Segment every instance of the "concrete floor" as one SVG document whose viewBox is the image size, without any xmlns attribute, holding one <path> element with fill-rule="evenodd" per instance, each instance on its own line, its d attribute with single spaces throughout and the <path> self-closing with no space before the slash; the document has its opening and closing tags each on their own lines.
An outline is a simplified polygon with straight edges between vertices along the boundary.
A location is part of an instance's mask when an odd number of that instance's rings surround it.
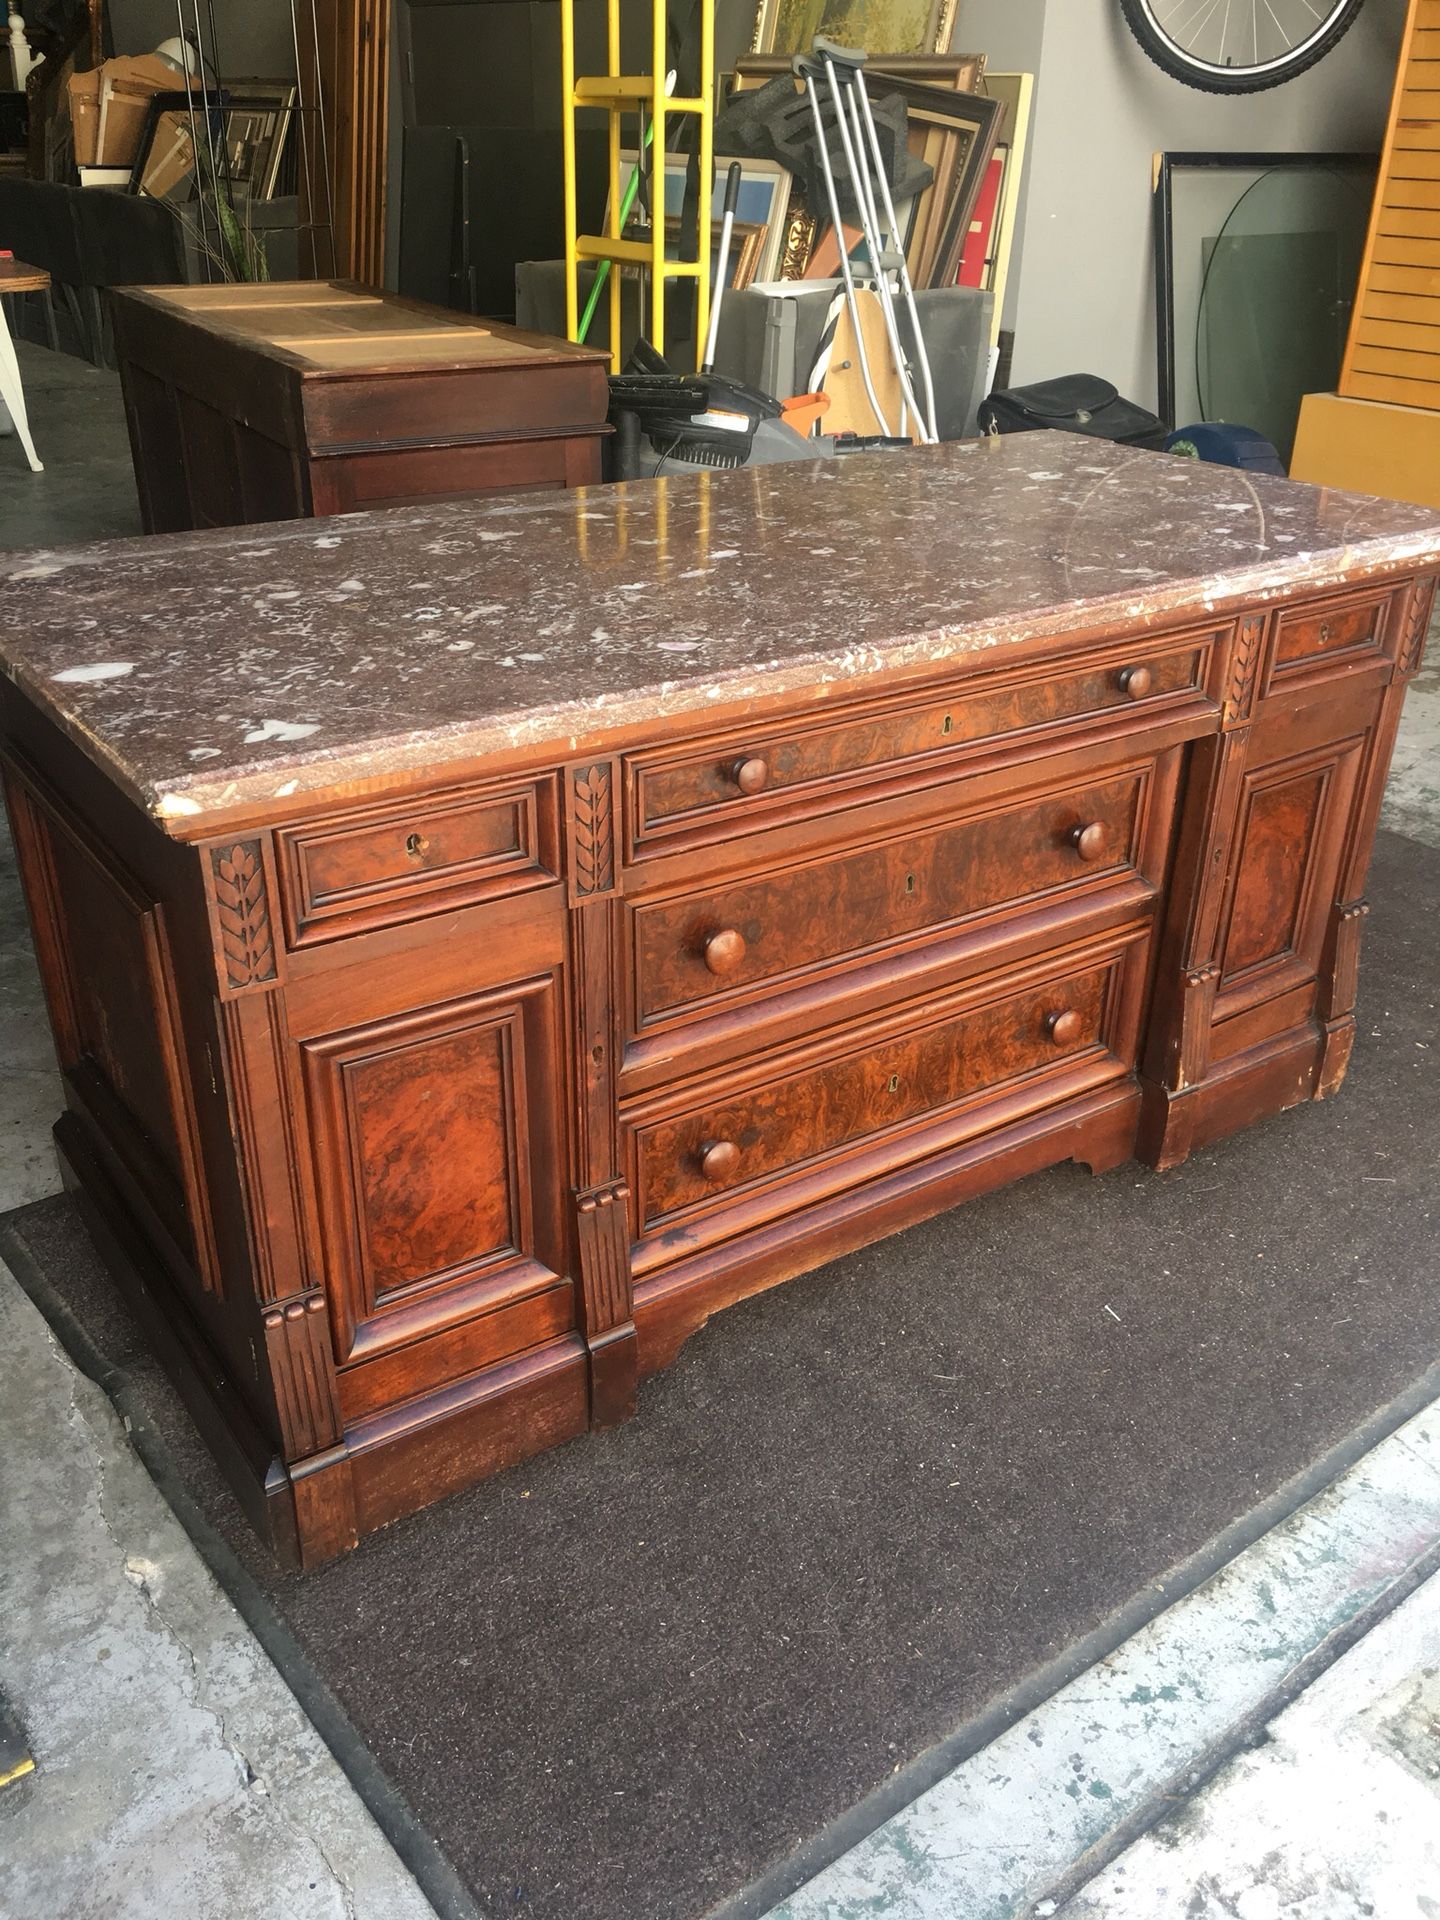
<svg viewBox="0 0 1440 1920">
<path fill-rule="evenodd" d="M 1268 1725 L 1260 1745 L 1234 1759 L 1200 1796 L 1141 1840 L 1060 1908 L 1066 1920 L 1134 1920 L 1171 1915 L 1198 1920 L 1435 1920 L 1440 1913 L 1440 1582 L 1432 1579 Z"/>
<path fill-rule="evenodd" d="M 341 1920 L 433 1920 L 431 1909 L 269 1659 L 213 1579 L 142 1465 L 109 1398 L 66 1359 L 37 1310 L 0 1265 L 0 1387 L 8 1487 L 0 1534 L 0 1620 L 4 1620 L 1 1680 L 28 1735 L 37 1770 L 0 1794 L 0 1913 L 7 1920 Z"/>
<path fill-rule="evenodd" d="M 1081 1920 L 1440 1920 L 1440 1577 L 1432 1579 L 1332 1665 L 1335 1622 L 1382 1606 L 1440 1541 L 1440 1428 L 1424 1415 L 1177 1607 L 882 1827 L 775 1910 L 777 1920 L 996 1920 L 1063 1913 Z M 301 1920 L 327 1915 L 416 1920 L 432 1910 L 144 1471 L 108 1398 L 74 1369 L 11 1276 L 0 1266 L 0 1422 L 7 1436 L 7 1496 L 0 1513 L 0 1685 L 28 1730 L 37 1771 L 0 1793 L 0 1919 Z M 115 377 L 22 346 L 31 422 L 46 473 L 29 475 L 14 439 L 0 437 L 0 547 L 59 544 L 140 530 Z M 47 1132 L 60 1102 L 8 839 L 0 839 L 0 1212 L 56 1190 Z M 1398 830 L 1440 846 L 1440 639 L 1407 704 L 1385 819 Z M 1279 1584 L 1286 1664 L 1247 1647 Z M 1213 1681 L 1176 1709 L 1181 1679 L 1205 1667 Z M 1321 1674 L 1282 1711 L 1283 1676 Z M 1169 1807 L 1142 1839 L 1125 1840 Z"/>
<path fill-rule="evenodd" d="M 0 1524 L 0 1684 L 28 1735 L 36 1771 L 0 1794 L 0 1920 L 402 1920 L 433 1920 L 433 1909 L 145 1471 L 108 1396 L 73 1366 L 13 1277 L 0 1263 L 0 1422 L 6 1435 L 6 1493 Z M 46 471 L 30 475 L 13 436 L 0 435 L 0 548 L 139 535 L 140 519 L 116 376 L 21 344 L 30 423 Z M 7 827 L 0 824 L 0 1213 L 50 1194 L 60 1186 L 49 1134 L 62 1100 Z"/>
</svg>

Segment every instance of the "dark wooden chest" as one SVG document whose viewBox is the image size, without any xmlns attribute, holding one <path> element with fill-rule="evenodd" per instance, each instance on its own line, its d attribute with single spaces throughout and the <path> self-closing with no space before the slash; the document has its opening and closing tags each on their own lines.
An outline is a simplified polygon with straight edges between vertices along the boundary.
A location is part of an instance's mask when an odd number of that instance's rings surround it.
<svg viewBox="0 0 1440 1920">
<path fill-rule="evenodd" d="M 598 481 L 608 402 L 604 354 L 347 283 L 296 282 L 139 289 L 114 294 L 114 326 L 144 527 L 152 533 L 322 515 L 493 491 L 562 488 Z"/>
</svg>

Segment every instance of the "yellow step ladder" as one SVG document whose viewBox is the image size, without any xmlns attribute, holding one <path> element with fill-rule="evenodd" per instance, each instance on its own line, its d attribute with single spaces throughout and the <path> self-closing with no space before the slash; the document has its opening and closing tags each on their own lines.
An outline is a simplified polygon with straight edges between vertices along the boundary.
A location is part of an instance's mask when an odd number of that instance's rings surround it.
<svg viewBox="0 0 1440 1920">
<path fill-rule="evenodd" d="M 667 44 L 667 0 L 652 0 L 652 72 L 643 76 L 620 75 L 620 0 L 607 0 L 607 75 L 576 78 L 574 0 L 562 0 L 563 125 L 565 180 L 566 317 L 568 338 L 578 339 L 580 261 L 609 262 L 611 371 L 620 370 L 621 266 L 648 267 L 650 278 L 650 340 L 663 354 L 667 283 L 690 278 L 696 282 L 696 342 L 697 364 L 709 326 L 713 172 L 714 0 L 705 0 L 701 10 L 701 72 L 698 98 L 666 96 Z M 692 262 L 666 258 L 665 181 L 667 115 L 686 112 L 699 117 L 698 258 Z M 597 108 L 608 113 L 608 209 L 605 234 L 582 234 L 577 231 L 576 111 Z M 648 167 L 652 229 L 649 243 L 624 239 L 620 230 L 622 193 L 620 162 L 623 120 L 645 113 L 654 135 L 647 154 L 642 133 L 636 141 L 641 167 Z"/>
</svg>

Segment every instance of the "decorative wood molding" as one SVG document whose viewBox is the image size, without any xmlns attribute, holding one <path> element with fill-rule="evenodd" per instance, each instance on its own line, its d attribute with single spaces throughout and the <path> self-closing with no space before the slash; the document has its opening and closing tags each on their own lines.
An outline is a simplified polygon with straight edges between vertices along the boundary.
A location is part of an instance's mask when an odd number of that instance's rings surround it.
<svg viewBox="0 0 1440 1920">
<path fill-rule="evenodd" d="M 571 899 L 589 898 L 612 892 L 615 882 L 614 768 L 611 762 L 605 761 L 571 769 L 567 778 L 569 875 Z"/>
<path fill-rule="evenodd" d="M 282 998 L 276 995 L 248 995 L 221 1001 L 218 1009 L 230 1123 L 244 1179 L 247 1230 L 254 1287 L 263 1304 L 286 1298 L 305 1289 L 314 1275 L 308 1270 L 303 1245 L 303 1205 L 300 1188 L 300 1153 L 295 1118 L 286 1083 L 286 1044 Z"/>
<path fill-rule="evenodd" d="M 1182 983 L 1180 1024 L 1172 1086 L 1176 1092 L 1201 1082 L 1209 1071 L 1211 1031 L 1215 1000 L 1220 977 L 1220 967 L 1213 964 L 1187 970 Z"/>
<path fill-rule="evenodd" d="M 342 1431 L 325 1297 L 318 1289 L 268 1307 L 262 1315 L 265 1339 L 286 1460 L 294 1462 L 337 1445 Z"/>
<path fill-rule="evenodd" d="M 585 1331 L 587 1339 L 626 1325 L 631 1320 L 633 1302 L 630 1267 L 629 1192 L 623 1180 L 575 1194 Z"/>
<path fill-rule="evenodd" d="M 291 1481 L 303 1567 L 307 1569 L 354 1547 L 360 1538 L 355 1491 L 354 1462 L 343 1444 L 292 1466 Z"/>
<path fill-rule="evenodd" d="M 258 839 L 209 850 L 210 879 L 220 958 L 223 963 L 226 984 L 234 991 L 271 984 L 278 978 L 278 972 L 263 845 Z"/>
<path fill-rule="evenodd" d="M 1436 579 L 1432 577 L 1415 583 L 1410 600 L 1405 625 L 1397 655 L 1397 675 L 1408 678 L 1417 672 L 1422 661 L 1436 592 Z"/>
<path fill-rule="evenodd" d="M 1321 1017 L 1332 1022 L 1352 1013 L 1357 993 L 1360 948 L 1365 920 L 1370 910 L 1365 899 L 1348 903 L 1337 903 L 1332 918 L 1329 943 L 1330 953 L 1328 966 L 1321 984 Z"/>
<path fill-rule="evenodd" d="M 633 1320 L 628 1191 L 624 1181 L 575 1193 L 581 1303 L 590 1373 L 590 1419 L 593 1427 L 602 1428 L 618 1424 L 634 1415 L 638 1373 L 638 1347 Z"/>
<path fill-rule="evenodd" d="M 1250 717 L 1257 680 L 1266 621 L 1263 615 L 1254 615 L 1242 619 L 1235 636 L 1230 663 L 1230 674 L 1225 703 L 1225 723 L 1227 727 L 1237 725 Z"/>
<path fill-rule="evenodd" d="M 619 1171 L 616 1113 L 617 1077 L 621 1045 L 619 1008 L 619 906 L 612 898 L 583 903 L 570 912 L 570 988 L 580 1097 L 577 1106 L 573 1181 L 580 1191 L 608 1185 Z"/>
</svg>

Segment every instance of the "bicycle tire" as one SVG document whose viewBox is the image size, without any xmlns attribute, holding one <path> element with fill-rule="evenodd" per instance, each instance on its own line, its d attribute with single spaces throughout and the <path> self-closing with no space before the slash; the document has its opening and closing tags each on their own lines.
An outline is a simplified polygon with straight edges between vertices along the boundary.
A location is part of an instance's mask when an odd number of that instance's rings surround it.
<svg viewBox="0 0 1440 1920">
<path fill-rule="evenodd" d="M 1294 55 L 1261 68 L 1221 68 L 1185 56 L 1163 33 L 1151 14 L 1150 0 L 1118 0 L 1128 28 L 1148 57 L 1172 78 L 1199 90 L 1220 94 L 1241 94 L 1274 88 L 1309 70 L 1328 54 L 1350 28 L 1365 0 L 1344 0 L 1323 30 Z"/>
</svg>

